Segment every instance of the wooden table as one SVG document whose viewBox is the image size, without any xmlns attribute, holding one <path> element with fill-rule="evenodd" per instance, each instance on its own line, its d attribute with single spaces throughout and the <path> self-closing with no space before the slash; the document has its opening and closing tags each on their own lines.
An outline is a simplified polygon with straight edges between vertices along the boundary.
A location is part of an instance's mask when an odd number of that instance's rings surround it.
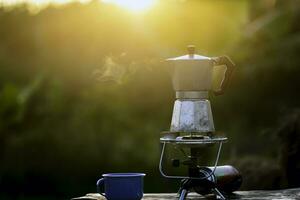
<svg viewBox="0 0 300 200">
<path fill-rule="evenodd" d="M 278 190 L 268 191 L 264 190 L 248 191 L 241 191 L 235 192 L 235 195 L 231 196 L 230 199 L 253 200 L 270 200 L 274 199 L 279 200 L 300 200 L 300 188 L 296 188 L 294 189 Z M 176 195 L 175 193 L 155 193 L 151 194 L 147 193 L 149 194 L 144 194 L 144 196 L 143 200 L 177 200 Z M 105 200 L 105 198 L 99 195 L 100 194 L 87 194 L 86 196 L 77 198 L 73 198 L 73 200 Z M 205 199 L 205 198 L 195 193 L 189 193 L 187 200 L 198 200 Z"/>
</svg>

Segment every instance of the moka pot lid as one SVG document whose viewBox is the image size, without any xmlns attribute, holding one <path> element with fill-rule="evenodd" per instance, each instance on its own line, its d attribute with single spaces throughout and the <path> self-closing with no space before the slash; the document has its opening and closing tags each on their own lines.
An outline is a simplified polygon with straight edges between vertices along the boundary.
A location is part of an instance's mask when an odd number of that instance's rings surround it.
<svg viewBox="0 0 300 200">
<path fill-rule="evenodd" d="M 189 54 L 177 57 L 171 58 L 166 59 L 166 61 L 208 61 L 213 59 L 211 58 L 206 56 L 195 54 L 195 47 L 194 45 L 190 45 L 187 47 L 188 53 Z"/>
</svg>

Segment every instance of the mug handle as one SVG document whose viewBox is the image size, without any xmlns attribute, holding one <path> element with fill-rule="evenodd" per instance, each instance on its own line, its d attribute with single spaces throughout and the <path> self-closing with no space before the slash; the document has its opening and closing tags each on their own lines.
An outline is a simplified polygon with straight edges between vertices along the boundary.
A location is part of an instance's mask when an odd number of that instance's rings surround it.
<svg viewBox="0 0 300 200">
<path fill-rule="evenodd" d="M 102 178 L 98 180 L 96 184 L 97 190 L 98 193 L 105 197 L 106 197 L 105 194 L 104 195 L 101 191 L 101 186 L 104 186 L 104 178 Z"/>
<path fill-rule="evenodd" d="M 215 91 L 214 92 L 215 95 L 220 95 L 224 94 L 224 92 L 228 84 L 233 71 L 235 67 L 235 65 L 231 59 L 227 56 L 218 56 L 220 57 L 216 57 L 212 58 L 214 62 L 215 66 L 222 65 L 226 65 L 226 69 L 224 77 L 221 83 L 220 89 Z"/>
</svg>

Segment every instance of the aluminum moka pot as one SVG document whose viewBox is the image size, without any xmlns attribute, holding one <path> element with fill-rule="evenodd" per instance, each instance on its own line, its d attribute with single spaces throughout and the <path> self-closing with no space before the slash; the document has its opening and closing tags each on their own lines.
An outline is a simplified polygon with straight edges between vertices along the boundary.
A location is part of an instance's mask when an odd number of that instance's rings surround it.
<svg viewBox="0 0 300 200">
<path fill-rule="evenodd" d="M 171 65 L 171 71 L 173 87 L 176 92 L 176 99 L 174 106 L 170 130 L 170 132 L 182 132 L 205 133 L 210 133 L 215 131 L 212 113 L 210 103 L 208 99 L 208 92 L 211 91 L 216 95 L 223 94 L 226 87 L 227 87 L 229 80 L 234 68 L 234 64 L 229 57 L 225 56 L 215 57 L 210 58 L 205 56 L 195 54 L 195 47 L 191 44 L 188 48 L 188 54 L 183 56 L 166 59 Z M 213 66 L 226 65 L 226 70 L 224 74 L 224 77 L 218 90 L 213 90 L 212 87 Z"/>
</svg>

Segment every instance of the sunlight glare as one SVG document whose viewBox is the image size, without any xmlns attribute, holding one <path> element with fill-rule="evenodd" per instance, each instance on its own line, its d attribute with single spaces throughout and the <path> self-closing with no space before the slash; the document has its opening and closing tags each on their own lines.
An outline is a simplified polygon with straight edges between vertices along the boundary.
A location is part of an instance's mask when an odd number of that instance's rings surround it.
<svg viewBox="0 0 300 200">
<path fill-rule="evenodd" d="M 146 10 L 150 8 L 154 5 L 156 0 L 102 0 L 102 2 L 107 3 L 112 3 L 119 6 L 127 9 L 133 11 L 142 11 Z"/>
<path fill-rule="evenodd" d="M 44 7 L 50 4 L 57 5 L 61 5 L 73 2 L 87 3 L 91 1 L 89 0 L 0 0 L 0 7 L 1 5 L 6 6 L 11 6 L 24 3 L 28 3 L 30 5 L 28 6 L 36 7 L 34 6 L 40 7 L 38 6 Z"/>
</svg>

